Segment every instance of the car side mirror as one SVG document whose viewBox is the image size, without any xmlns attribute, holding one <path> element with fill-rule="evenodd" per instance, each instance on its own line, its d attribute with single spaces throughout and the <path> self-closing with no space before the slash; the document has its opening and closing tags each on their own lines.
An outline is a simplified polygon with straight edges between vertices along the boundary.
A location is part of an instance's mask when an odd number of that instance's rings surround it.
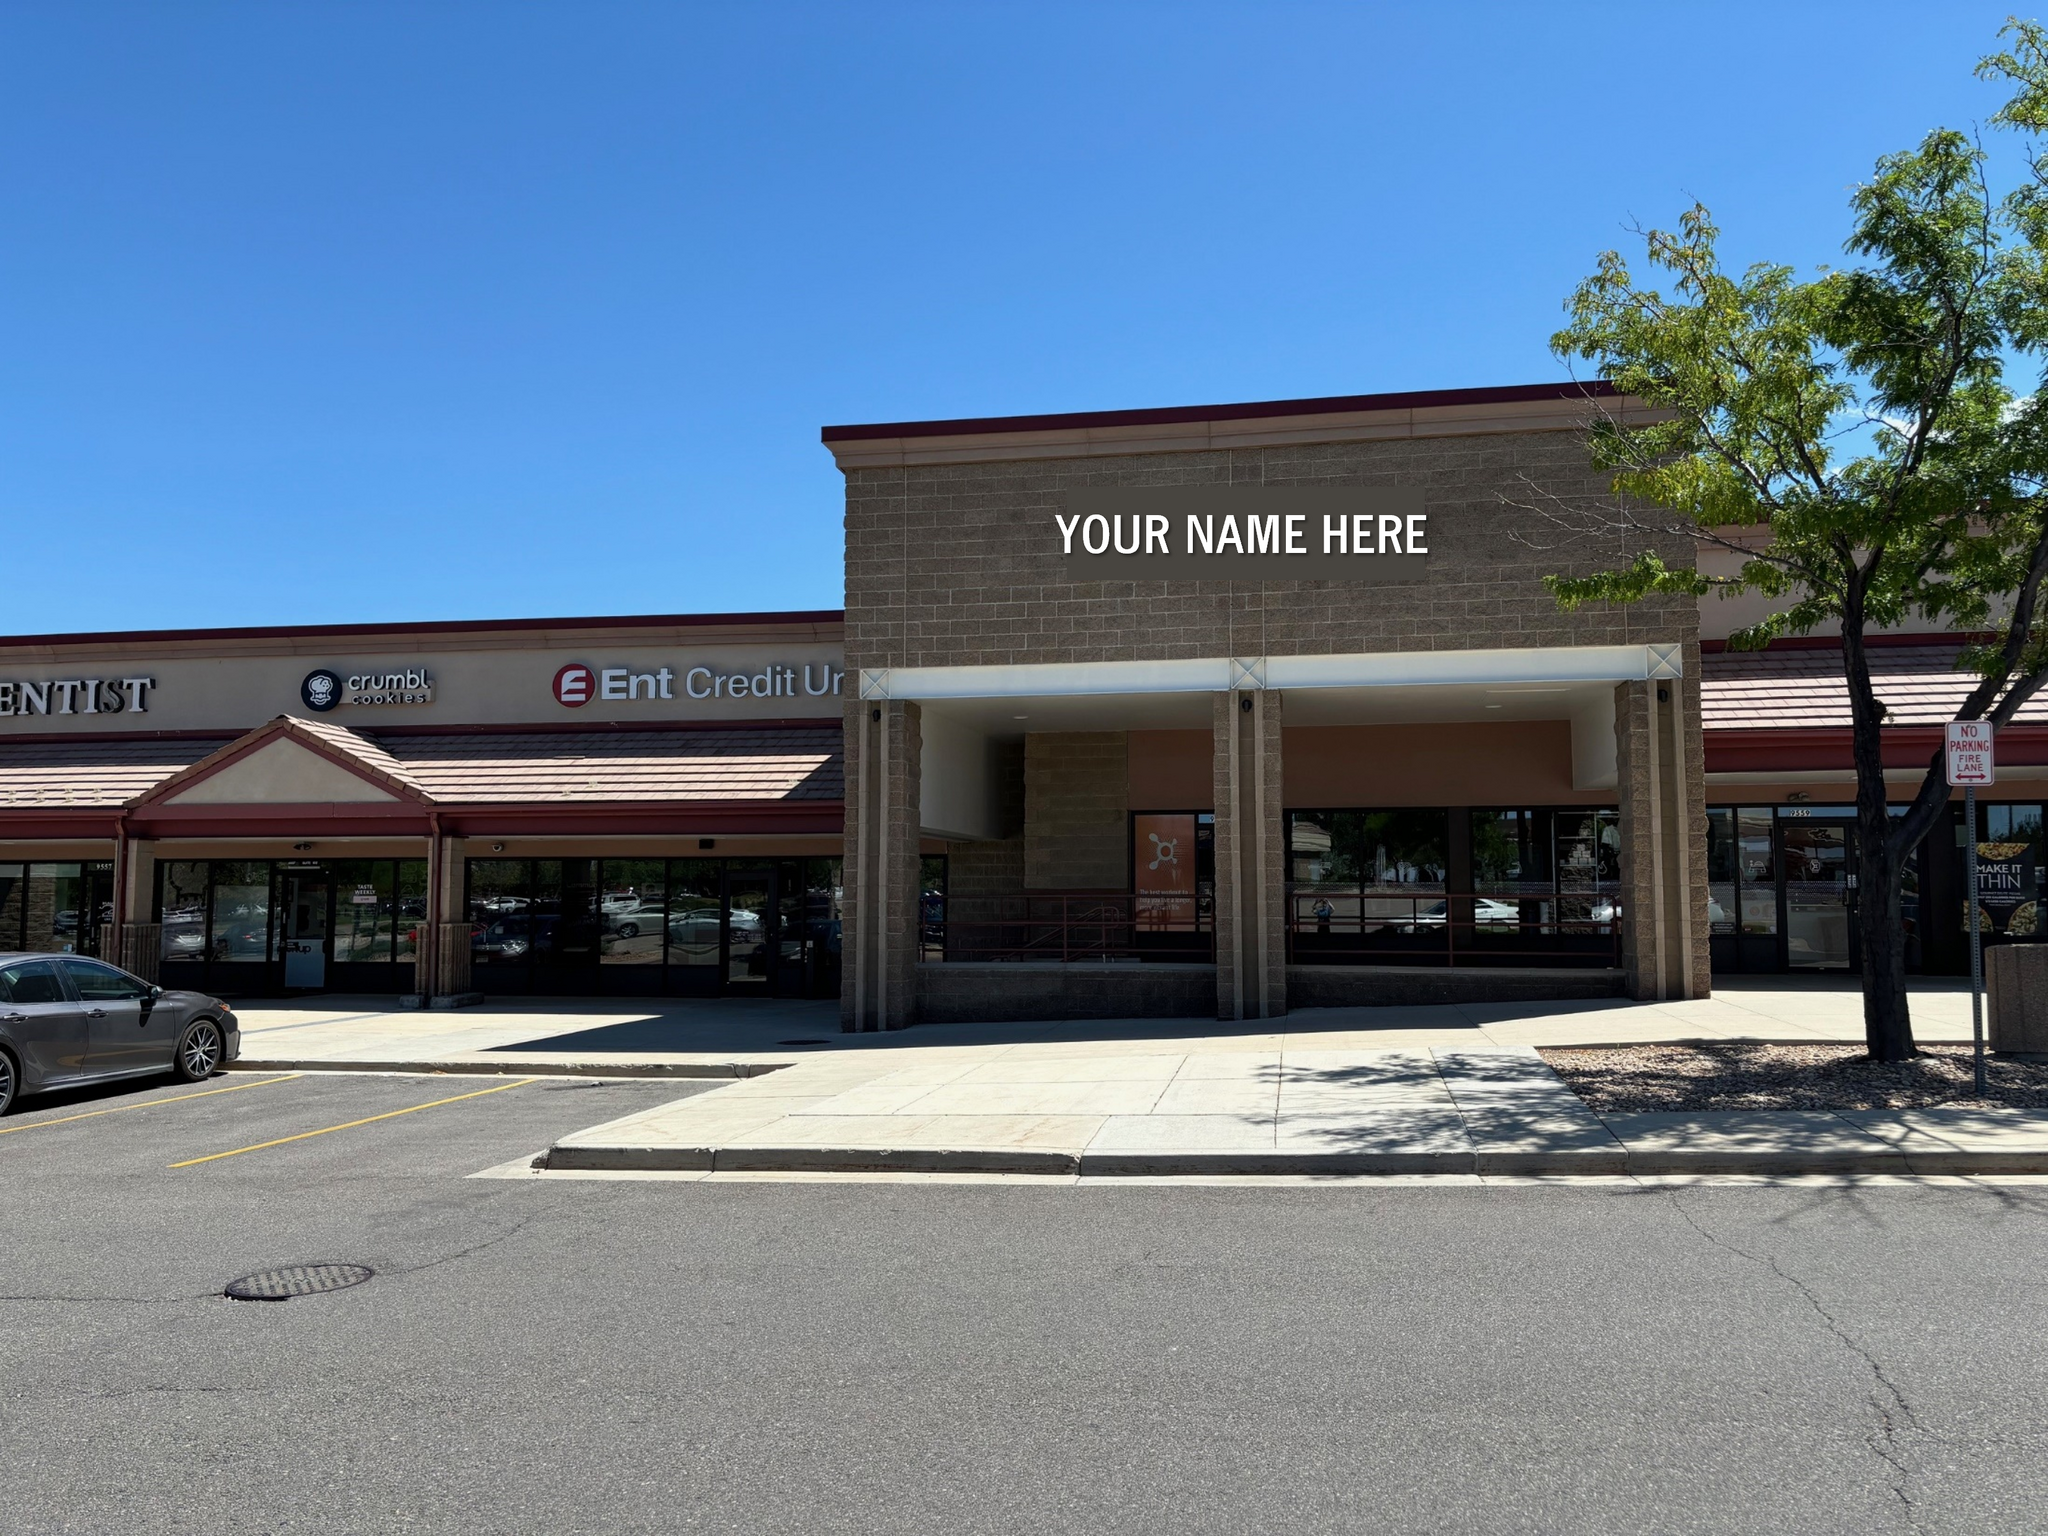
<svg viewBox="0 0 2048 1536">
<path fill-rule="evenodd" d="M 164 994 L 165 989 L 160 985 L 156 984 L 152 984 L 149 989 L 148 996 L 152 1002 L 161 998 Z"/>
</svg>

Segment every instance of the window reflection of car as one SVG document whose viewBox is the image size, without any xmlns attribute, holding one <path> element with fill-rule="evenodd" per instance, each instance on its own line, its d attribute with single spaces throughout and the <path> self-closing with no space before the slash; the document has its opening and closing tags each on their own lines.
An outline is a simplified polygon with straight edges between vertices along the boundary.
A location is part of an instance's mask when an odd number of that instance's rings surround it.
<svg viewBox="0 0 2048 1536">
<path fill-rule="evenodd" d="M 163 914 L 162 937 L 165 958 L 185 958 L 199 956 L 205 949 L 205 925 L 203 911 L 174 911 Z"/>
<path fill-rule="evenodd" d="M 472 953 L 479 960 L 521 961 L 536 949 L 543 953 L 581 951 L 591 947 L 597 935 L 595 923 L 589 919 L 568 922 L 558 913 L 520 913 L 496 918 L 486 924 L 472 939 Z"/>
<path fill-rule="evenodd" d="M 617 907 L 607 906 L 603 914 L 603 931 L 607 937 L 630 940 L 644 933 L 660 933 L 665 920 L 663 908 L 659 905 L 645 905 L 633 904 Z"/>
<path fill-rule="evenodd" d="M 1473 898 L 1474 922 L 1479 925 L 1500 924 L 1517 925 L 1522 920 L 1519 904 L 1491 898 Z M 1444 925 L 1448 920 L 1448 900 L 1442 900 L 1416 910 L 1414 926 L 1418 928 Z"/>
</svg>

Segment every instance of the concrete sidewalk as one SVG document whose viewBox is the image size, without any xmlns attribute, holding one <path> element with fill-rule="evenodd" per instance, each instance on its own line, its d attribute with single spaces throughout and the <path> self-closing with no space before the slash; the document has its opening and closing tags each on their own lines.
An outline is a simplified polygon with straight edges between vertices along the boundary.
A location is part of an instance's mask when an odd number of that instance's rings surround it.
<svg viewBox="0 0 2048 1536">
<path fill-rule="evenodd" d="M 1723 978 L 1708 1001 L 1642 1005 L 1613 1001 L 1305 1010 L 1269 1024 L 1181 1020 L 1058 1021 L 1032 1024 L 926 1026 L 890 1034 L 840 1034 L 836 1003 L 743 999 L 695 1001 L 527 1000 L 447 1013 L 397 1010 L 387 998 L 244 1005 L 243 1068 L 664 1075 L 732 1078 L 728 1086 L 565 1137 L 545 1154 L 548 1169 L 1000 1172 L 1078 1175 L 1377 1173 L 1603 1174 L 1693 1172 L 2048 1172 L 2048 1114 L 1992 1108 L 1876 1113 L 1594 1115 L 1539 1058 L 1534 1047 L 1702 1039 L 1860 1041 L 1860 993 L 1845 979 Z M 1912 1011 L 1922 1040 L 1968 1040 L 1969 998 L 1958 983 L 1915 982 Z"/>
<path fill-rule="evenodd" d="M 1227 1024 L 1205 1019 L 1062 1021 L 991 1025 L 928 1025 L 886 1034 L 842 1035 L 837 1002 L 734 998 L 700 1000 L 518 999 L 447 1012 L 398 1009 L 393 998 L 339 997 L 240 1003 L 244 1069 L 641 1073 L 731 1077 L 750 1075 L 826 1055 L 891 1055 L 945 1048 L 1075 1047 L 1071 1054 L 1122 1053 L 1143 1042 L 1201 1041 L 1204 1049 L 1255 1049 L 1266 1039 L 1313 1041 L 1335 1050 L 1588 1044 L 1727 1038 L 1810 1042 L 1861 1039 L 1860 994 L 1845 978 L 1717 978 L 1714 997 L 1696 1002 L 1639 1005 L 1618 1000 L 1311 1009 L 1268 1023 Z M 1915 980 L 1912 1004 L 1916 1028 L 1923 1040 L 1968 1039 L 1970 1005 L 1962 983 Z"/>
<path fill-rule="evenodd" d="M 1437 1009 L 1399 1029 L 1306 1028 L 1301 1014 L 1276 1031 L 936 1043 L 921 1029 L 893 1037 L 891 1047 L 809 1056 L 786 1069 L 564 1137 L 545 1154 L 545 1169 L 830 1172 L 916 1171 L 1136 1177 L 1199 1174 L 2048 1173 L 2048 1113 L 1991 1107 L 1885 1113 L 1595 1114 L 1513 1033 L 1557 1044 L 1703 1036 L 1704 1003 L 1660 1009 L 1593 1007 L 1450 1025 Z M 1720 1002 L 1724 1036 L 1794 1039 L 1856 1038 L 1855 993 L 1802 992 L 1794 1002 L 1773 991 Z M 1934 1016 L 1960 1008 L 1966 1034 L 1967 994 L 1940 992 L 1915 999 L 1924 1038 L 1955 1038 Z"/>
</svg>

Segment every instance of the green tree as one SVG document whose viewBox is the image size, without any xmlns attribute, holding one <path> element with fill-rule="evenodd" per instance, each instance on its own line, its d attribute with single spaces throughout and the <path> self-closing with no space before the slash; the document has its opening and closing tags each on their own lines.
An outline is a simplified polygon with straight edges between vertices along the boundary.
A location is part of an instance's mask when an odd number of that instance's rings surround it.
<svg viewBox="0 0 2048 1536">
<path fill-rule="evenodd" d="M 1991 124 L 2022 137 L 2011 191 L 1993 194 L 1991 159 L 1976 136 L 1942 128 L 1883 160 L 1851 197 L 1850 266 L 1801 280 L 1790 266 L 1761 263 L 1735 274 L 1722 269 L 1710 214 L 1695 205 L 1672 231 L 1642 231 L 1647 265 L 1671 291 L 1638 283 L 1620 253 L 1608 251 L 1568 301 L 1569 323 L 1551 339 L 1559 356 L 1584 361 L 1651 411 L 1595 421 L 1595 462 L 1612 472 L 1613 500 L 1596 505 L 1549 501 L 1531 504 L 1555 531 L 1547 546 L 1621 535 L 1640 553 L 1617 567 L 1549 580 L 1562 606 L 1727 589 L 1764 595 L 1773 611 L 1729 642 L 1749 649 L 1838 620 L 1851 711 L 1860 858 L 1859 924 L 1867 1041 L 1874 1059 L 1897 1061 L 1915 1054 L 1905 987 L 1901 894 L 1902 864 L 1940 818 L 1949 796 L 1938 750 L 1905 813 L 1888 815 L 1881 746 L 1885 708 L 1871 685 L 1867 634 L 1911 622 L 1973 635 L 1962 664 L 1979 678 L 1954 718 L 2006 724 L 2048 677 L 2048 630 L 2036 613 L 2048 560 L 2048 400 L 2036 381 L 2048 353 L 2048 154 L 2031 137 L 2048 129 L 2048 30 L 2012 20 L 1977 73 L 2013 88 Z M 1653 552 L 1683 538 L 1739 556 L 1737 574 L 1712 577 Z"/>
</svg>

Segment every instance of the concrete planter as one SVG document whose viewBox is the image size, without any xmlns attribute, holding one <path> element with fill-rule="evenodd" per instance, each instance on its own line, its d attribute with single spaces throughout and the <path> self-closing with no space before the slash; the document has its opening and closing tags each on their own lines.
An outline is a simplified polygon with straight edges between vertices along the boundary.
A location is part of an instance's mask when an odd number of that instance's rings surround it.
<svg viewBox="0 0 2048 1536">
<path fill-rule="evenodd" d="M 1985 949 L 1984 961 L 1988 1009 L 1988 1045 L 1993 1052 L 2048 1053 L 2048 944 L 2003 944 Z"/>
</svg>

